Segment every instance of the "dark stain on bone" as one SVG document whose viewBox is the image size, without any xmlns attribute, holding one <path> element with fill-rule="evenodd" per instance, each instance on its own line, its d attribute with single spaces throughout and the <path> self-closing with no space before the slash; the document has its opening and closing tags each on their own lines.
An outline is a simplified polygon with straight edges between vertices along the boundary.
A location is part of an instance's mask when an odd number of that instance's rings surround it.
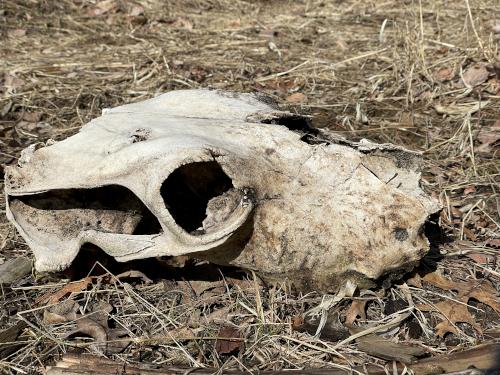
<svg viewBox="0 0 500 375">
<path fill-rule="evenodd" d="M 396 239 L 400 241 L 404 241 L 408 239 L 409 237 L 409 235 L 406 229 L 398 227 L 396 228 L 395 228 L 393 232 Z"/>
<path fill-rule="evenodd" d="M 130 139 L 131 137 L 131 142 L 134 143 L 141 142 L 146 140 L 150 137 L 151 133 L 151 131 L 150 129 L 142 128 L 138 128 L 131 134 Z"/>
<path fill-rule="evenodd" d="M 312 145 L 323 144 L 328 144 L 332 142 L 328 141 L 319 130 L 313 127 L 310 119 L 306 117 L 298 115 L 285 113 L 278 117 L 268 118 L 261 119 L 260 122 L 265 124 L 278 125 L 284 126 L 291 131 L 292 131 L 301 135 L 300 140 L 305 143 Z"/>
</svg>

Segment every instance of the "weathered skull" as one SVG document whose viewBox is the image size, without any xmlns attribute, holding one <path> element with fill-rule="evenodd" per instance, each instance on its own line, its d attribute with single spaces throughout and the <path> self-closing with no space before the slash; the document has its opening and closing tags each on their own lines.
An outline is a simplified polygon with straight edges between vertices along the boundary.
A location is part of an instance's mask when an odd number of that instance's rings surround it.
<svg viewBox="0 0 500 375">
<path fill-rule="evenodd" d="M 440 207 L 419 188 L 418 154 L 387 144 L 374 144 L 367 141 L 353 143 L 309 127 L 307 118 L 277 110 L 256 95 L 227 93 L 205 90 L 187 90 L 171 92 L 143 102 L 111 109 L 82 128 L 79 133 L 65 140 L 36 150 L 33 146 L 25 150 L 17 166 L 6 169 L 7 214 L 35 254 L 37 269 L 41 271 L 62 269 L 70 264 L 84 243 L 93 243 L 120 261 L 149 257 L 186 255 L 220 264 L 236 265 L 255 272 L 267 280 L 287 279 L 304 289 L 336 290 L 342 281 L 375 279 L 391 271 L 414 265 L 428 250 L 429 244 L 423 233 L 423 226 L 427 218 Z"/>
</svg>

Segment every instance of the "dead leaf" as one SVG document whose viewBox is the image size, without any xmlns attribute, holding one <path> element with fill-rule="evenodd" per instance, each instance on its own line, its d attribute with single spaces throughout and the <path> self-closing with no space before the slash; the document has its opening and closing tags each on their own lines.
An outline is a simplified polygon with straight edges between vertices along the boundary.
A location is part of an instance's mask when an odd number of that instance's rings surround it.
<svg viewBox="0 0 500 375">
<path fill-rule="evenodd" d="M 292 94 L 286 98 L 286 101 L 289 103 L 302 103 L 307 101 L 307 96 L 302 93 L 297 92 L 293 94 Z"/>
<path fill-rule="evenodd" d="M 460 301 L 467 304 L 470 298 L 474 298 L 480 302 L 490 306 L 494 311 L 500 312 L 500 304 L 496 295 L 496 290 L 488 280 L 473 280 L 465 282 L 454 282 L 435 272 L 427 274 L 423 278 L 423 280 L 443 290 L 453 290 L 458 292 L 458 296 Z"/>
<path fill-rule="evenodd" d="M 445 318 L 435 326 L 437 336 L 443 338 L 448 333 L 459 334 L 454 324 L 459 323 L 468 323 L 481 334 L 481 329 L 467 308 L 467 305 L 450 300 L 445 300 L 432 305 L 420 305 L 416 306 L 422 311 L 434 311 L 439 313 Z"/>
<path fill-rule="evenodd" d="M 22 37 L 26 35 L 26 31 L 25 29 L 17 28 L 18 29 L 9 30 L 7 33 L 8 36 L 12 38 L 17 38 Z"/>
<path fill-rule="evenodd" d="M 455 73 L 453 69 L 449 68 L 442 68 L 433 72 L 432 76 L 435 81 L 442 82 L 448 81 L 452 80 L 455 77 Z"/>
<path fill-rule="evenodd" d="M 495 248 L 500 248 L 500 238 L 489 238 L 485 243 L 485 245 Z"/>
<path fill-rule="evenodd" d="M 293 330 L 297 330 L 303 325 L 305 321 L 303 316 L 297 315 L 295 316 L 293 316 L 291 320 L 291 325 Z"/>
<path fill-rule="evenodd" d="M 437 272 L 433 272 L 425 275 L 422 279 L 422 280 L 435 286 L 441 289 L 446 290 L 453 289 L 455 286 L 455 282 L 446 278 Z"/>
<path fill-rule="evenodd" d="M 349 47 L 344 38 L 340 37 L 338 37 L 335 42 L 338 47 L 343 51 L 345 51 L 349 49 Z"/>
<path fill-rule="evenodd" d="M 100 16 L 110 12 L 118 9 L 118 4 L 116 0 L 104 0 L 99 2 L 95 5 L 95 6 L 89 9 L 88 14 L 91 16 Z"/>
<path fill-rule="evenodd" d="M 421 288 L 423 287 L 422 283 L 422 279 L 419 274 L 415 272 L 415 274 L 406 281 L 407 284 L 414 287 Z"/>
<path fill-rule="evenodd" d="M 494 338 L 499 339 L 500 337 L 500 326 L 496 326 L 498 327 L 495 327 L 488 329 L 483 332 L 484 334 Z"/>
<path fill-rule="evenodd" d="M 71 300 L 67 300 L 54 306 L 52 306 L 48 309 L 44 310 L 43 317 L 43 324 L 54 324 L 67 322 L 77 320 L 77 312 L 80 307 L 76 302 Z"/>
<path fill-rule="evenodd" d="M 222 323 L 227 321 L 228 315 L 231 310 L 231 306 L 225 306 L 225 307 L 215 310 L 204 317 L 207 323 L 211 323 L 213 322 L 218 323 Z"/>
<path fill-rule="evenodd" d="M 204 293 L 209 290 L 223 288 L 224 288 L 225 291 L 225 285 L 223 280 L 213 281 L 191 280 L 193 281 L 186 281 L 187 285 L 191 288 L 198 297 L 200 296 Z"/>
<path fill-rule="evenodd" d="M 22 79 L 18 77 L 13 73 L 5 73 L 4 76 L 4 84 L 3 84 L 6 89 L 7 93 L 17 92 L 16 91 L 17 89 L 22 87 L 25 83 Z"/>
<path fill-rule="evenodd" d="M 449 300 L 436 303 L 435 306 L 439 313 L 445 316 L 446 320 L 444 320 L 435 327 L 437 336 L 443 338 L 447 332 L 451 332 L 456 333 L 456 330 L 451 323 L 468 323 L 473 327 L 479 332 L 481 332 L 479 325 L 476 323 L 474 318 L 468 310 L 466 305 Z"/>
<path fill-rule="evenodd" d="M 237 352 L 240 350 L 243 344 L 240 332 L 236 328 L 225 326 L 220 329 L 218 335 L 215 345 L 215 349 L 218 354 L 229 354 Z"/>
<path fill-rule="evenodd" d="M 500 119 L 497 119 L 491 128 L 486 128 L 481 130 L 477 136 L 477 141 L 482 144 L 474 149 L 478 152 L 489 154 L 491 153 L 492 149 L 496 147 L 500 140 Z"/>
<path fill-rule="evenodd" d="M 500 302 L 496 295 L 497 295 L 496 289 L 488 280 L 482 279 L 484 280 L 476 280 L 469 282 L 460 283 L 457 287 L 459 297 L 463 302 L 467 303 L 469 299 L 473 298 L 489 306 L 497 312 L 500 312 Z"/>
<path fill-rule="evenodd" d="M 463 227 L 463 233 L 466 235 L 467 239 L 471 240 L 472 241 L 476 241 L 477 237 L 471 229 L 466 227 Z"/>
<path fill-rule="evenodd" d="M 464 189 L 463 194 L 465 196 L 471 194 L 471 193 L 475 193 L 476 191 L 476 190 L 475 186 L 468 186 Z"/>
<path fill-rule="evenodd" d="M 471 66 L 466 70 L 462 77 L 464 82 L 466 86 L 474 87 L 486 81 L 489 77 L 489 73 L 487 69 L 485 64 L 479 63 Z"/>
<path fill-rule="evenodd" d="M 59 323 L 63 323 L 68 321 L 68 319 L 64 316 L 45 310 L 43 314 L 43 323 L 47 325 L 55 324 Z"/>
<path fill-rule="evenodd" d="M 48 293 L 43 295 L 35 300 L 36 304 L 41 303 L 53 304 L 59 301 L 68 294 L 73 293 L 77 293 L 81 291 L 87 287 L 92 281 L 92 277 L 87 277 L 82 280 L 66 284 L 63 288 L 54 293 Z"/>
<path fill-rule="evenodd" d="M 466 254 L 465 255 L 465 256 L 471 259 L 475 262 L 479 264 L 486 265 L 491 264 L 495 262 L 495 256 L 478 252 L 470 252 Z"/>
<path fill-rule="evenodd" d="M 277 91 L 277 92 L 282 94 L 286 94 L 295 87 L 296 87 L 296 83 L 294 79 L 284 78 L 277 78 L 261 83 L 257 84 L 263 87 L 265 91 L 271 91 L 269 92 Z"/>
<path fill-rule="evenodd" d="M 338 312 L 328 313 L 327 319 L 320 333 L 319 338 L 327 341 L 336 342 L 344 339 L 349 336 L 349 329 L 340 322 L 340 318 Z M 309 317 L 307 318 L 295 317 L 295 324 L 292 319 L 292 327 L 298 332 L 304 332 L 314 336 L 316 335 L 320 323 L 319 319 Z"/>
<path fill-rule="evenodd" d="M 188 327 L 182 326 L 170 331 L 166 332 L 166 334 L 154 336 L 147 340 L 149 345 L 160 344 L 169 344 L 174 343 L 177 341 L 184 341 L 197 339 L 197 334 L 203 331 L 204 328 L 197 328 L 193 329 Z"/>
<path fill-rule="evenodd" d="M 128 10 L 128 15 L 132 17 L 136 17 L 144 14 L 144 8 L 140 5 L 136 4 L 132 4 Z"/>
<path fill-rule="evenodd" d="M 71 333 L 82 333 L 88 335 L 94 339 L 96 345 L 95 347 L 99 350 L 103 350 L 106 346 L 107 336 L 108 338 L 107 331 L 107 327 L 105 327 L 101 324 L 87 317 L 84 317 L 76 320 L 77 326 L 77 330 Z"/>
<path fill-rule="evenodd" d="M 366 306 L 367 300 L 356 299 L 352 301 L 351 305 L 347 311 L 346 316 L 345 324 L 348 325 L 352 325 L 358 318 L 359 317 L 364 320 L 366 320 Z"/>
<path fill-rule="evenodd" d="M 41 120 L 43 114 L 40 112 L 20 112 L 15 114 L 18 116 L 16 116 L 18 121 L 22 120 L 28 122 L 35 123 Z"/>
<path fill-rule="evenodd" d="M 417 357 L 423 356 L 427 351 L 423 347 L 409 345 L 401 342 L 397 343 L 390 341 L 379 336 L 373 334 L 358 338 L 356 341 L 358 345 L 358 349 L 369 354 L 386 360 L 402 362 L 402 363 L 407 364 L 414 363 L 417 359 Z"/>
<path fill-rule="evenodd" d="M 189 31 L 192 31 L 193 29 L 193 23 L 189 20 L 183 17 L 179 17 L 169 22 L 170 25 L 174 28 L 181 29 L 185 29 Z"/>
<path fill-rule="evenodd" d="M 113 308 L 110 304 L 104 301 L 98 301 L 93 307 L 92 312 L 80 317 L 76 317 L 75 321 L 77 326 L 76 330 L 75 330 L 69 334 L 82 333 L 93 338 L 95 342 L 93 346 L 97 350 L 101 352 L 107 352 L 107 342 L 110 331 L 111 331 L 108 325 L 108 317 Z"/>
</svg>

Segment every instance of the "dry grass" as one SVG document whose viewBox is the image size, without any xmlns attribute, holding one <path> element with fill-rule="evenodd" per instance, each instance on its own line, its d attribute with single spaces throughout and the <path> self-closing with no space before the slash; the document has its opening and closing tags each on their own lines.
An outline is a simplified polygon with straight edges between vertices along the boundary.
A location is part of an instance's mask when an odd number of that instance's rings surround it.
<svg viewBox="0 0 500 375">
<path fill-rule="evenodd" d="M 457 280 L 488 279 L 499 289 L 498 247 L 500 230 L 499 178 L 500 64 L 498 46 L 500 34 L 493 33 L 500 7 L 497 0 L 431 1 L 251 1 L 205 0 L 171 1 L 144 0 L 136 3 L 121 1 L 31 1 L 3 0 L 0 9 L 0 163 L 12 163 L 29 144 L 68 137 L 107 107 L 145 99 L 172 89 L 211 87 L 241 91 L 262 91 L 286 105 L 286 98 L 297 91 L 306 95 L 307 101 L 291 106 L 314 115 L 316 127 L 326 127 L 347 137 L 396 143 L 425 153 L 424 187 L 442 201 L 441 225 L 453 241 L 441 247 L 437 268 Z M 386 363 L 358 350 L 354 341 L 346 342 L 294 331 L 290 320 L 311 310 L 344 319 L 350 300 L 343 299 L 326 312 L 316 308 L 330 298 L 318 295 L 296 296 L 282 288 L 262 289 L 249 282 L 243 287 L 233 284 L 187 298 L 181 283 L 157 282 L 150 285 L 135 282 L 133 288 L 108 274 L 70 298 L 80 304 L 82 314 L 90 312 L 99 300 L 114 307 L 108 318 L 116 328 L 124 328 L 132 342 L 123 352 L 113 355 L 123 361 L 148 361 L 160 364 L 271 369 L 287 368 L 347 366 L 365 362 Z M 0 367 L 11 372 L 40 371 L 60 354 L 77 346 L 78 350 L 99 351 L 95 344 L 66 337 L 76 323 L 48 325 L 42 321 L 44 307 L 35 303 L 37 297 L 64 284 L 64 280 L 52 276 L 48 279 L 30 277 L 3 291 L 0 324 L 7 328 L 21 319 L 29 323 L 24 344 L 0 363 Z M 423 331 L 417 338 L 410 335 L 408 324 L 385 334 L 401 341 L 418 343 L 434 354 L 471 346 L 488 339 L 468 324 L 457 323 L 458 334 L 440 338 L 435 335 L 436 314 L 420 311 L 415 305 L 456 298 L 456 293 L 431 287 L 421 288 L 400 284 L 384 291 L 364 292 L 369 299 L 366 326 L 384 322 L 395 299 L 412 308 L 412 315 Z M 238 355 L 221 355 L 213 348 L 221 321 L 216 312 L 229 324 L 239 327 L 246 342 Z M 27 254 L 27 246 L 0 214 L 0 259 Z M 480 302 L 469 308 L 483 330 L 500 325 L 499 315 Z M 477 85 L 464 84 L 464 77 L 476 62 L 488 65 L 488 77 Z M 1 197 L 0 212 L 5 208 Z M 190 337 L 174 336 L 181 332 Z"/>
</svg>

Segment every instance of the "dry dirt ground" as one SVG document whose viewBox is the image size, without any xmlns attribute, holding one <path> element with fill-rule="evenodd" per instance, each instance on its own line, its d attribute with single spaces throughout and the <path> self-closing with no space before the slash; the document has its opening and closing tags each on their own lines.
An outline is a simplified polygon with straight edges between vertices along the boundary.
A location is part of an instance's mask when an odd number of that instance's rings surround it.
<svg viewBox="0 0 500 375">
<path fill-rule="evenodd" d="M 60 275 L 29 275 L 1 289 L 0 329 L 11 328 L 11 338 L 0 343 L 0 371 L 16 373 L 43 372 L 65 352 L 94 353 L 126 363 L 242 369 L 355 368 L 369 363 L 393 371 L 393 360 L 409 363 L 417 357 L 429 357 L 459 351 L 499 339 L 499 228 L 500 52 L 500 3 L 496 0 L 278 1 L 206 0 L 170 1 L 1 0 L 0 5 L 0 164 L 15 163 L 22 149 L 30 144 L 68 137 L 107 107 L 143 100 L 169 90 L 204 87 L 266 93 L 293 110 L 310 113 L 317 127 L 326 127 L 351 139 L 365 138 L 402 145 L 423 152 L 427 163 L 423 175 L 423 187 L 440 200 L 444 208 L 438 220 L 444 233 L 434 235 L 435 247 L 416 273 L 338 301 L 332 296 L 294 294 L 283 285 L 264 287 L 250 275 L 246 281 L 229 269 L 223 278 L 211 266 L 189 264 L 181 271 L 173 271 L 165 261 L 152 264 L 137 263 L 120 267 L 105 258 L 92 270 L 94 258 L 79 259 L 78 266 Z M 30 254 L 22 239 L 5 218 L 5 204 L 0 197 L 0 262 Z M 377 326 L 378 339 L 397 343 L 396 348 L 375 344 L 368 335 L 354 339 L 352 333 Z M 126 269 L 147 271 L 145 276 L 137 272 L 115 277 Z M 320 335 L 315 332 L 323 316 L 327 322 Z M 412 345 L 408 359 L 400 349 Z M 3 186 L 3 170 L 0 166 L 0 190 Z"/>
</svg>

